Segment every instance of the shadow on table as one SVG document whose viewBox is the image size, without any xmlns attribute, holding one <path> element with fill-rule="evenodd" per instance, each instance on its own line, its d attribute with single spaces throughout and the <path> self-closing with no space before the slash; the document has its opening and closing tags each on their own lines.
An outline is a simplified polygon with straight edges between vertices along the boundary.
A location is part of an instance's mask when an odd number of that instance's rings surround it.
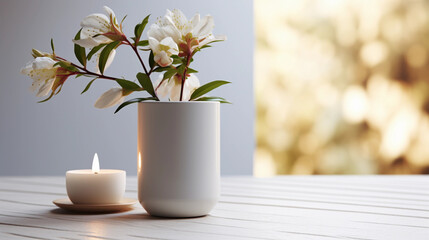
<svg viewBox="0 0 429 240">
<path fill-rule="evenodd" d="M 162 217 L 152 216 L 142 210 L 143 212 L 139 213 L 128 211 L 113 212 L 103 213 L 93 213 L 77 212 L 64 210 L 64 209 L 57 208 L 49 211 L 49 213 L 59 215 L 90 215 L 105 216 L 106 219 L 117 220 L 143 220 L 141 219 L 148 220 L 168 220 L 187 219 L 191 219 L 204 217 L 206 216 L 194 217 L 179 218 L 167 217 Z M 129 212 L 129 214 L 126 213 Z M 208 216 L 210 215 L 205 215 Z"/>
</svg>

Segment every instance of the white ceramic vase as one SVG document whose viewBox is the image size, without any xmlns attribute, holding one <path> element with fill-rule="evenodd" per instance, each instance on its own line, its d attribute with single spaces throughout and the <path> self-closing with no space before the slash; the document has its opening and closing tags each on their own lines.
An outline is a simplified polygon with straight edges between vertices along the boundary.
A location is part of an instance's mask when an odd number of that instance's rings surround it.
<svg viewBox="0 0 429 240">
<path fill-rule="evenodd" d="M 218 201 L 220 190 L 220 104 L 216 102 L 142 102 L 138 104 L 138 190 L 139 200 L 144 209 L 153 216 L 170 217 L 192 217 L 203 216 L 209 213 Z"/>
</svg>

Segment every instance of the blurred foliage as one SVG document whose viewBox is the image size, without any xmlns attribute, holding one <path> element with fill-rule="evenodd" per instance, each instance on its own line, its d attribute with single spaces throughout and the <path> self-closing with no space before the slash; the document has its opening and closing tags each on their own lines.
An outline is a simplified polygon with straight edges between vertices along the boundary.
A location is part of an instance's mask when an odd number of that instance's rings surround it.
<svg viewBox="0 0 429 240">
<path fill-rule="evenodd" d="M 429 173 L 429 63 L 428 59 L 429 41 L 429 1 L 415 0 L 411 1 L 383 0 L 300 0 L 255 0 L 255 27 L 257 40 L 255 56 L 255 88 L 257 111 L 257 148 L 255 152 L 255 176 L 266 176 L 278 174 L 416 174 Z"/>
</svg>

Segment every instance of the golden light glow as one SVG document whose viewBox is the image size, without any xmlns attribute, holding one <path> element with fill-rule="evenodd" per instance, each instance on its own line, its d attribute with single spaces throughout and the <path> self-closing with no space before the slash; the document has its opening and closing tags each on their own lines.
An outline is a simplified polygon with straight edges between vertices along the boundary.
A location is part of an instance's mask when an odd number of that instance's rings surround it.
<svg viewBox="0 0 429 240">
<path fill-rule="evenodd" d="M 429 81 L 429 1 L 419 0 L 409 2 L 386 0 L 363 1 L 355 0 L 254 0 L 256 41 L 254 81 L 257 117 L 256 127 L 257 147 L 255 152 L 254 175 L 259 176 L 269 176 L 279 174 L 386 174 L 406 173 L 410 174 L 429 173 Z"/>
</svg>

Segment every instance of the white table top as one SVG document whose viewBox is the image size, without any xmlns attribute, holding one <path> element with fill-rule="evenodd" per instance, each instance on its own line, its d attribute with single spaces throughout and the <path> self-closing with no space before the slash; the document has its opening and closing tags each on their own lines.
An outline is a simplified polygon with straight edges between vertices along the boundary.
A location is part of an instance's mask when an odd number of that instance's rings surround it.
<svg viewBox="0 0 429 240">
<path fill-rule="evenodd" d="M 283 176 L 264 179 L 248 177 L 222 177 L 222 193 L 221 200 L 209 216 L 199 218 L 177 219 L 151 218 L 137 203 L 134 210 L 127 212 L 95 215 L 73 214 L 60 210 L 52 204 L 52 200 L 66 197 L 64 177 L 0 177 L 0 239 L 100 239 L 104 240 L 141 239 L 309 239 L 429 239 L 429 176 Z M 137 179 L 132 177 L 127 179 L 127 197 L 137 198 Z"/>
</svg>

